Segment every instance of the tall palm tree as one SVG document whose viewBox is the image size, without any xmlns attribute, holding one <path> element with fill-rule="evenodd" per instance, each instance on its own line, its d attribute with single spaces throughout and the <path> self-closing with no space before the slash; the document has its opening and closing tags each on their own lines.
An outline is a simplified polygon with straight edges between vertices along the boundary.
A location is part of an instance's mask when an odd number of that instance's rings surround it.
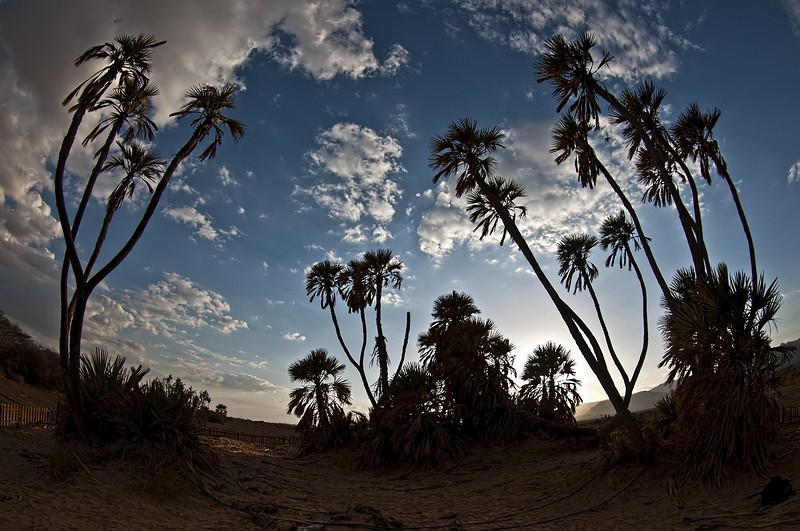
<svg viewBox="0 0 800 531">
<path fill-rule="evenodd" d="M 103 61 L 106 65 L 73 90 L 62 103 L 67 106 L 77 95 L 79 101 L 68 110 L 74 115 L 62 142 L 54 172 L 55 203 L 66 247 L 65 255 L 76 279 L 77 284 L 82 284 L 85 280 L 68 215 L 64 193 L 64 176 L 67 162 L 79 128 L 85 115 L 100 99 L 118 77 L 120 85 L 133 80 L 137 85 L 144 85 L 151 70 L 150 60 L 154 49 L 166 42 L 157 41 L 153 35 L 143 34 L 138 36 L 124 35 L 117 37 L 115 42 L 92 47 L 79 56 L 75 62 L 76 66 L 95 60 Z M 70 357 L 70 324 L 72 319 L 69 300 L 68 269 L 63 267 L 60 290 L 61 310 L 59 349 L 65 388 L 68 396 L 74 398 L 73 409 L 79 411 L 80 394 L 75 390 L 80 384 L 79 376 L 80 354 Z"/>
<path fill-rule="evenodd" d="M 108 262 L 90 277 L 85 274 L 72 238 L 65 234 L 65 240 L 76 285 L 71 300 L 68 294 L 69 285 L 62 274 L 62 310 L 60 346 L 62 357 L 62 368 L 66 375 L 67 392 L 74 410 L 80 416 L 82 408 L 80 395 L 77 391 L 80 387 L 79 375 L 81 340 L 84 316 L 89 297 L 94 289 L 128 256 L 141 237 L 171 179 L 181 162 L 191 155 L 203 139 L 211 133 L 215 136 L 201 155 L 201 159 L 215 156 L 217 147 L 222 141 L 223 127 L 229 131 L 234 142 L 238 142 L 243 136 L 245 131 L 244 124 L 223 114 L 235 106 L 234 94 L 236 89 L 233 85 L 225 85 L 222 89 L 204 85 L 189 90 L 186 95 L 188 101 L 173 116 L 180 118 L 193 116 L 194 131 L 187 142 L 178 150 L 164 170 L 139 221 L 127 241 Z M 60 212 L 62 226 L 69 231 L 66 212 Z M 79 418 L 79 427 L 84 419 Z M 63 201 L 63 189 L 60 196 Z M 58 170 L 55 177 L 58 181 Z"/>
<path fill-rule="evenodd" d="M 388 369 L 389 359 L 385 336 L 383 331 L 382 316 L 382 297 L 384 288 L 389 287 L 396 289 L 401 288 L 402 280 L 403 263 L 395 257 L 388 248 L 374 251 L 368 251 L 362 256 L 368 281 L 366 285 L 365 299 L 369 305 L 374 303 L 375 307 L 377 334 L 375 352 L 379 367 L 378 394 L 382 394 L 389 389 L 389 382 Z"/>
<path fill-rule="evenodd" d="M 576 408 L 582 401 L 577 389 L 581 382 L 575 376 L 575 363 L 572 359 L 568 350 L 561 345 L 550 341 L 542 345 L 536 347 L 526 360 L 523 371 L 522 378 L 525 382 L 521 387 L 519 395 L 521 403 L 534 411 L 540 416 L 549 420 L 555 420 L 574 425 Z"/>
<path fill-rule="evenodd" d="M 498 176 L 492 176 L 487 181 L 488 186 L 500 201 L 507 212 L 511 213 L 512 220 L 516 221 L 518 214 L 520 218 L 526 217 L 527 208 L 516 204 L 516 200 L 526 197 L 525 188 L 515 181 Z M 474 190 L 469 194 L 467 209 L 470 221 L 475 225 L 474 232 L 481 231 L 480 240 L 495 231 L 500 220 L 499 216 L 491 206 L 486 198 L 479 192 Z M 504 227 L 499 245 L 503 246 L 507 233 Z"/>
<path fill-rule="evenodd" d="M 487 184 L 487 179 L 493 175 L 496 162 L 493 155 L 502 145 L 505 134 L 498 128 L 478 129 L 476 121 L 466 118 L 450 124 L 445 134 L 436 136 L 431 140 L 429 165 L 436 171 L 433 178 L 434 184 L 441 178 L 456 177 L 456 197 L 460 196 L 477 188 L 484 196 L 503 222 L 504 227 L 530 265 L 534 273 L 555 306 L 582 354 L 602 385 L 612 403 L 625 422 L 631 424 L 635 423 L 602 359 L 603 353 L 599 343 L 588 327 L 569 305 L 564 302 L 547 276 L 509 213 Z"/>
<path fill-rule="evenodd" d="M 326 349 L 319 348 L 313 350 L 305 357 L 290 364 L 288 369 L 290 380 L 304 385 L 291 391 L 287 414 L 294 414 L 301 419 L 298 424 L 298 431 L 308 433 L 316 429 L 323 434 L 330 433 L 335 416 L 343 416 L 343 405 L 348 405 L 352 402 L 350 386 L 340 375 L 345 368 L 335 357 L 329 355 Z"/>
<path fill-rule="evenodd" d="M 609 106 L 618 124 L 622 121 L 636 131 L 636 136 L 642 143 L 652 159 L 676 206 L 679 218 L 695 267 L 700 271 L 706 271 L 708 262 L 703 252 L 702 234 L 698 234 L 698 225 L 686 208 L 669 174 L 670 148 L 669 143 L 660 143 L 648 133 L 648 124 L 642 122 L 642 116 L 636 114 L 636 109 L 625 105 L 598 80 L 597 73 L 602 67 L 608 65 L 613 58 L 608 52 L 603 52 L 600 60 L 595 62 L 592 52 L 597 43 L 596 38 L 587 32 L 570 42 L 559 35 L 551 37 L 544 44 L 545 50 L 536 63 L 536 81 L 551 83 L 557 102 L 558 113 L 570 102 L 569 111 L 580 122 L 599 130 L 600 100 L 604 100 Z"/>
<path fill-rule="evenodd" d="M 698 103 L 692 103 L 678 118 L 672 128 L 672 134 L 674 138 L 678 154 L 684 158 L 691 158 L 693 162 L 699 161 L 701 174 L 710 185 L 711 175 L 710 169 L 712 162 L 717 173 L 724 179 L 728 186 L 747 240 L 750 262 L 752 279 L 758 279 L 758 273 L 753 239 L 745 213 L 735 185 L 730 177 L 725 160 L 720 151 L 719 146 L 713 135 L 713 130 L 721 114 L 720 110 L 715 108 L 707 113 L 701 112 Z"/>
<path fill-rule="evenodd" d="M 626 386 L 625 401 L 629 404 L 647 353 L 649 342 L 649 333 L 647 299 L 647 289 L 639 266 L 632 252 L 641 248 L 633 225 L 627 220 L 623 211 L 619 211 L 616 215 L 609 216 L 602 223 L 600 229 L 600 246 L 603 251 L 610 251 L 605 263 L 606 267 L 613 267 L 618 260 L 620 269 L 626 266 L 630 272 L 632 267 L 637 277 L 642 295 L 642 346 L 637 364 Z"/>
<path fill-rule="evenodd" d="M 572 234 L 562 237 L 557 246 L 557 260 L 560 266 L 558 273 L 563 284 L 569 290 L 574 284 L 573 293 L 586 289 L 589 293 L 594 305 L 597 316 L 611 357 L 623 379 L 624 386 L 626 390 L 630 388 L 629 380 L 626 372 L 616 353 L 598 298 L 592 284 L 599 274 L 599 270 L 589 259 L 590 254 L 598 242 L 595 236 L 584 234 Z M 605 364 L 605 359 L 600 359 L 601 363 Z"/>
<path fill-rule="evenodd" d="M 329 310 L 338 340 L 348 359 L 358 372 L 372 407 L 376 407 L 376 402 L 365 373 L 364 362 L 364 348 L 362 348 L 360 360 L 356 361 L 346 344 L 342 335 L 335 308 L 337 294 L 344 296 L 343 292 L 345 280 L 344 279 L 347 274 L 346 268 L 341 263 L 324 260 L 313 265 L 306 273 L 306 294 L 310 297 L 309 302 L 313 302 L 314 298 L 319 297 L 321 308 Z"/>
</svg>

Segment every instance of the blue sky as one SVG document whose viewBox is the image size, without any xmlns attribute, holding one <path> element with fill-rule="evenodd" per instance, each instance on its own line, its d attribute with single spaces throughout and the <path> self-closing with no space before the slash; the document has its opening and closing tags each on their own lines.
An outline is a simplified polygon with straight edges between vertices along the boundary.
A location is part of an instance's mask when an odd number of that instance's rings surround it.
<svg viewBox="0 0 800 531">
<path fill-rule="evenodd" d="M 371 249 L 388 248 L 405 264 L 403 288 L 387 294 L 385 320 L 391 357 L 398 360 L 405 312 L 412 312 L 410 359 L 416 359 L 415 338 L 428 326 L 434 298 L 455 289 L 471 294 L 480 308 L 514 344 L 518 369 L 535 346 L 548 340 L 561 341 L 579 357 L 551 303 L 512 244 L 500 247 L 497 237 L 479 242 L 449 182 L 433 185 L 427 164 L 429 139 L 465 116 L 507 131 L 506 149 L 498 155 L 498 172 L 527 186 L 528 217 L 521 226 L 554 283 L 558 281 L 552 252 L 560 236 L 577 231 L 595 231 L 601 220 L 621 207 L 607 186 L 581 191 L 568 164 L 554 165 L 548 133 L 558 116 L 548 86 L 536 84 L 533 69 L 543 41 L 556 32 L 571 36 L 589 29 L 616 58 L 605 82 L 616 90 L 649 78 L 668 91 L 664 119 L 674 119 L 690 102 L 723 110 L 716 133 L 749 217 L 761 268 L 769 281 L 777 277 L 784 298 L 774 342 L 800 338 L 800 249 L 795 238 L 800 192 L 797 89 L 800 84 L 800 1 L 712 1 L 706 2 L 511 0 L 344 1 L 201 2 L 197 1 L 36 2 L 0 1 L 0 308 L 46 345 L 57 345 L 57 268 L 64 250 L 54 214 L 51 168 L 70 116 L 59 102 L 93 70 L 71 66 L 81 51 L 121 34 L 149 32 L 169 42 L 154 54 L 152 79 L 162 90 L 156 102 L 157 146 L 168 157 L 190 132 L 169 119 L 187 88 L 198 83 L 235 82 L 242 87 L 233 116 L 248 126 L 243 142 L 233 145 L 226 136 L 214 161 L 185 161 L 135 252 L 97 289 L 87 314 L 85 347 L 100 346 L 151 367 L 156 375 L 174 374 L 227 405 L 232 415 L 283 421 L 290 388 L 286 366 L 319 346 L 344 360 L 327 313 L 304 295 L 305 269 L 326 257 L 346 262 Z M 632 368 L 641 341 L 638 289 L 632 274 L 602 268 L 596 286 L 624 361 Z M 746 244 L 728 192 L 720 179 L 701 190 L 711 260 L 746 269 Z M 690 262 L 673 212 L 641 204 L 640 212 L 663 269 L 671 273 Z M 651 278 L 651 348 L 638 388 L 651 388 L 663 380 L 656 288 Z M 635 200 L 641 196 L 615 131 L 602 153 Z M 92 149 L 72 153 L 68 188 L 73 205 L 91 162 Z M 116 218 L 107 245 L 119 244 L 141 209 L 144 197 L 137 196 Z M 604 398 L 599 386 L 580 358 L 581 393 L 587 401 Z M 349 344 L 358 343 L 359 324 L 344 312 L 340 317 Z M 566 299 L 591 320 L 589 296 L 564 292 Z M 95 228 L 113 181 L 107 180 L 93 203 Z M 359 410 L 367 407 L 354 370 L 347 369 Z"/>
</svg>

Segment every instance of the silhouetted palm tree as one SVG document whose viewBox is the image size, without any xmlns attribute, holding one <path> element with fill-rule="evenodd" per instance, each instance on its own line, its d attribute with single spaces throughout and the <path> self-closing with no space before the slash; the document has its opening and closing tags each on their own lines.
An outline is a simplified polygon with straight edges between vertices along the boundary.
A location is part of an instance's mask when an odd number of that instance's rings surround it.
<svg viewBox="0 0 800 531">
<path fill-rule="evenodd" d="M 671 158 L 669 142 L 662 143 L 648 133 L 648 127 L 652 132 L 654 124 L 646 124 L 647 117 L 637 113 L 637 108 L 641 110 L 642 106 L 637 104 L 629 107 L 606 88 L 595 74 L 613 59 L 609 52 L 603 52 L 600 60 L 595 62 L 592 52 L 597 43 L 596 38 L 587 32 L 570 42 L 559 35 L 551 37 L 544 43 L 545 51 L 540 57 L 536 66 L 536 81 L 550 83 L 557 100 L 557 113 L 570 103 L 568 111 L 576 117 L 577 121 L 599 130 L 600 100 L 604 100 L 611 109 L 612 119 L 629 127 L 631 135 L 636 137 L 644 146 L 639 152 L 646 151 L 676 206 L 680 222 L 694 263 L 698 270 L 704 270 L 709 265 L 702 240 L 702 231 L 698 234 L 698 225 L 686 209 L 674 184 L 668 168 Z M 657 98 L 653 98 L 651 103 L 655 103 Z"/>
<path fill-rule="evenodd" d="M 244 134 L 244 126 L 238 121 L 228 117 L 223 113 L 234 107 L 235 86 L 229 85 L 219 88 L 202 85 L 187 92 L 188 101 L 173 116 L 180 118 L 194 116 L 192 124 L 195 128 L 190 138 L 177 152 L 158 179 L 156 173 L 142 166 L 116 189 L 106 214 L 113 213 L 138 177 L 158 182 L 140 219 L 127 241 L 107 263 L 91 276 L 81 263 L 67 212 L 63 189 L 63 172 L 79 124 L 84 114 L 93 108 L 116 76 L 121 76 L 121 83 L 132 80 L 146 88 L 149 65 L 141 61 L 148 58 L 152 48 L 160 44 L 150 37 L 132 38 L 134 50 L 128 55 L 113 56 L 114 64 L 94 76 L 68 97 L 67 102 L 80 91 L 78 102 L 73 108 L 73 121 L 64 139 L 55 173 L 57 206 L 66 244 L 66 254 L 75 280 L 73 295 L 69 295 L 68 271 L 64 268 L 61 279 L 61 321 L 59 347 L 67 395 L 75 415 L 79 431 L 83 434 L 83 411 L 80 392 L 80 354 L 84 315 L 90 294 L 130 253 L 141 237 L 173 175 L 182 161 L 190 155 L 204 138 L 213 132 L 214 139 L 201 155 L 201 159 L 213 157 L 223 137 L 223 128 L 228 130 L 234 142 L 238 142 Z M 87 52 L 82 58 L 105 57 L 111 50 L 101 46 Z M 117 164 L 104 165 L 103 169 L 113 169 Z M 132 56 L 131 64 L 126 64 L 123 58 Z"/>
<path fill-rule="evenodd" d="M 636 383 L 646 357 L 649 343 L 649 334 L 647 296 L 647 289 L 640 269 L 633 254 L 633 250 L 640 250 L 639 241 L 635 235 L 634 226 L 627 220 L 623 211 L 619 211 L 618 214 L 610 216 L 603 221 L 600 228 L 600 248 L 605 251 L 610 251 L 605 263 L 606 267 L 613 267 L 618 260 L 620 268 L 627 266 L 629 272 L 633 267 L 639 283 L 642 295 L 642 347 L 638 361 L 630 379 L 628 379 L 625 371 L 620 371 L 626 386 L 625 401 L 629 404 Z"/>
<path fill-rule="evenodd" d="M 615 351 L 598 298 L 592 284 L 599 274 L 599 270 L 589 259 L 590 254 L 598 242 L 596 237 L 585 234 L 570 234 L 562 238 L 557 245 L 557 260 L 560 266 L 558 274 L 568 291 L 574 283 L 573 294 L 586 289 L 589 293 L 594 305 L 608 349 L 613 361 L 623 378 L 626 390 L 630 387 L 627 374 Z M 605 359 L 600 359 L 600 364 L 605 364 Z"/>
<path fill-rule="evenodd" d="M 365 301 L 370 305 L 374 303 L 376 315 L 376 326 L 377 332 L 375 352 L 379 367 L 378 395 L 382 395 L 389 387 L 388 365 L 389 359 L 385 336 L 383 332 L 382 317 L 382 301 L 383 289 L 387 287 L 399 289 L 402 283 L 402 275 L 403 263 L 395 257 L 388 248 L 375 251 L 367 251 L 364 255 L 363 260 L 367 280 L 366 285 Z"/>
<path fill-rule="evenodd" d="M 313 303 L 314 297 L 319 297 L 322 310 L 328 307 L 338 340 L 350 363 L 355 367 L 359 374 L 371 405 L 375 408 L 376 402 L 365 373 L 364 362 L 364 348 L 361 352 L 360 361 L 355 360 L 346 344 L 342 335 L 335 308 L 337 294 L 344 296 L 343 292 L 345 283 L 345 277 L 350 278 L 347 274 L 346 269 L 341 263 L 324 260 L 313 265 L 306 273 L 306 294 L 310 297 L 309 301 Z"/>
<path fill-rule="evenodd" d="M 320 434 L 329 434 L 335 417 L 344 415 L 342 406 L 351 404 L 351 391 L 348 382 L 340 377 L 345 365 L 340 363 L 323 348 L 313 350 L 305 357 L 290 364 L 288 369 L 291 382 L 300 382 L 303 386 L 290 392 L 290 400 L 287 410 L 287 414 L 294 414 L 301 419 L 298 424 L 298 431 L 308 433 L 318 429 Z"/>
<path fill-rule="evenodd" d="M 473 299 L 469 294 L 454 291 L 440 296 L 435 299 L 431 315 L 434 319 L 426 332 L 421 333 L 418 338 L 418 344 L 420 351 L 420 360 L 425 368 L 436 374 L 436 368 L 440 361 L 440 354 L 449 341 L 453 327 L 459 322 L 466 320 L 480 313 L 480 309 L 476 305 Z"/>
<path fill-rule="evenodd" d="M 460 196 L 477 188 L 503 222 L 505 228 L 528 262 L 537 278 L 550 297 L 582 354 L 594 372 L 615 408 L 623 417 L 625 422 L 631 424 L 635 423 L 604 363 L 602 349 L 588 327 L 569 305 L 565 303 L 547 277 L 510 214 L 486 182 L 493 174 L 496 163 L 493 154 L 502 147 L 503 131 L 498 128 L 478 129 L 476 121 L 466 118 L 450 124 L 446 133 L 435 137 L 431 140 L 429 165 L 436 171 L 432 180 L 436 182 L 441 178 L 456 177 L 456 195 Z"/>
<path fill-rule="evenodd" d="M 558 154 L 555 161 L 559 165 L 574 155 L 575 170 L 582 187 L 594 188 L 598 174 L 602 174 L 622 203 L 632 220 L 649 264 L 665 298 L 669 301 L 670 295 L 669 287 L 656 260 L 637 213 L 626 194 L 605 166 L 597 157 L 596 153 L 589 143 L 588 135 L 591 129 L 586 123 L 578 122 L 572 115 L 562 115 L 552 130 L 550 152 Z"/>
<path fill-rule="evenodd" d="M 492 176 L 487 181 L 487 185 L 516 223 L 517 215 L 523 219 L 527 213 L 527 207 L 516 205 L 516 200 L 525 197 L 525 188 L 515 181 L 498 176 Z M 484 195 L 474 189 L 469 195 L 467 209 L 470 221 L 475 225 L 474 232 L 481 231 L 480 239 L 494 232 L 501 219 Z M 500 244 L 502 246 L 507 235 L 507 231 L 504 226 L 502 233 Z"/>
<path fill-rule="evenodd" d="M 675 394 L 678 413 L 678 430 L 682 432 L 684 474 L 711 483 L 717 483 L 725 474 L 725 466 L 732 461 L 758 472 L 765 470 L 768 464 L 769 440 L 777 423 L 780 409 L 777 370 L 791 353 L 791 348 L 771 346 L 768 330 L 774 323 L 781 301 L 776 282 L 766 285 L 762 277 L 755 283 L 743 272 L 730 273 L 723 263 L 706 278 L 699 280 L 691 269 L 679 270 L 673 282 L 676 304 L 666 312 L 660 324 L 665 340 L 665 354 L 660 366 L 669 366 L 668 382 L 679 381 Z"/>
<path fill-rule="evenodd" d="M 720 110 L 716 108 L 709 112 L 703 114 L 697 103 L 692 103 L 678 118 L 671 129 L 679 155 L 684 158 L 691 158 L 694 162 L 699 161 L 701 174 L 710 185 L 711 175 L 710 168 L 713 163 L 717 173 L 724 179 L 728 186 L 744 231 L 748 245 L 752 279 L 758 279 L 758 273 L 754 245 L 752 236 L 737 189 L 728 172 L 726 163 L 720 151 L 719 146 L 713 135 L 713 130 L 721 114 Z"/>
<path fill-rule="evenodd" d="M 571 358 L 569 351 L 562 346 L 550 341 L 541 346 L 536 347 L 526 360 L 523 371 L 522 378 L 525 382 L 521 387 L 519 397 L 522 404 L 543 418 L 574 425 L 576 408 L 582 401 L 577 389 L 581 382 L 575 378 L 575 362 Z"/>
</svg>

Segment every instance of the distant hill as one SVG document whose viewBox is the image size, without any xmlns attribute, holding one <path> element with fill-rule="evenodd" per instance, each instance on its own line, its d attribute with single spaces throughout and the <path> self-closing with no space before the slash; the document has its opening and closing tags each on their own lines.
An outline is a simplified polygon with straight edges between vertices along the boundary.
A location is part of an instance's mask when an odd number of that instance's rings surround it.
<svg viewBox="0 0 800 531">
<path fill-rule="evenodd" d="M 630 409 L 633 412 L 645 410 L 652 408 L 657 401 L 668 394 L 673 388 L 665 383 L 648 390 L 639 392 L 632 394 Z M 615 411 L 609 400 L 603 400 L 601 401 L 591 402 L 582 404 L 577 408 L 576 417 L 579 420 L 590 420 L 606 415 L 614 416 Z M 786 367 L 795 367 L 800 366 L 800 338 L 793 341 L 781 344 L 781 346 L 795 347 L 795 355 L 786 363 Z"/>
<path fill-rule="evenodd" d="M 655 403 L 669 393 L 669 388 L 665 383 L 648 390 L 635 393 L 631 396 L 630 411 L 635 412 L 653 408 Z M 576 415 L 577 420 L 590 420 L 606 415 L 613 416 L 616 412 L 608 399 L 603 401 L 593 402 L 582 404 L 578 408 Z"/>
</svg>

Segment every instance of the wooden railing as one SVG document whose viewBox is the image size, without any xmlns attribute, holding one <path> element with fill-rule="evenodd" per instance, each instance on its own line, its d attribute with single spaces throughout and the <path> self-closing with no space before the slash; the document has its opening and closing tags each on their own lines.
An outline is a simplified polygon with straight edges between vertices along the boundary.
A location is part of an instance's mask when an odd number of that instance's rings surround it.
<svg viewBox="0 0 800 531">
<path fill-rule="evenodd" d="M 10 426 L 17 427 L 25 425 L 37 424 L 41 424 L 55 421 L 55 415 L 52 409 L 48 407 L 41 407 L 4 403 L 0 403 L 0 425 L 5 427 Z"/>
<path fill-rule="evenodd" d="M 797 422 L 800 421 L 800 404 L 794 404 L 782 406 L 781 410 L 781 414 L 780 421 L 783 423 Z"/>
<path fill-rule="evenodd" d="M 295 445 L 299 443 L 299 437 L 293 436 L 270 436 L 256 435 L 230 431 L 207 427 L 202 427 L 199 431 L 200 435 L 204 435 L 214 437 L 222 437 L 245 442 L 274 445 L 281 444 Z"/>
</svg>

